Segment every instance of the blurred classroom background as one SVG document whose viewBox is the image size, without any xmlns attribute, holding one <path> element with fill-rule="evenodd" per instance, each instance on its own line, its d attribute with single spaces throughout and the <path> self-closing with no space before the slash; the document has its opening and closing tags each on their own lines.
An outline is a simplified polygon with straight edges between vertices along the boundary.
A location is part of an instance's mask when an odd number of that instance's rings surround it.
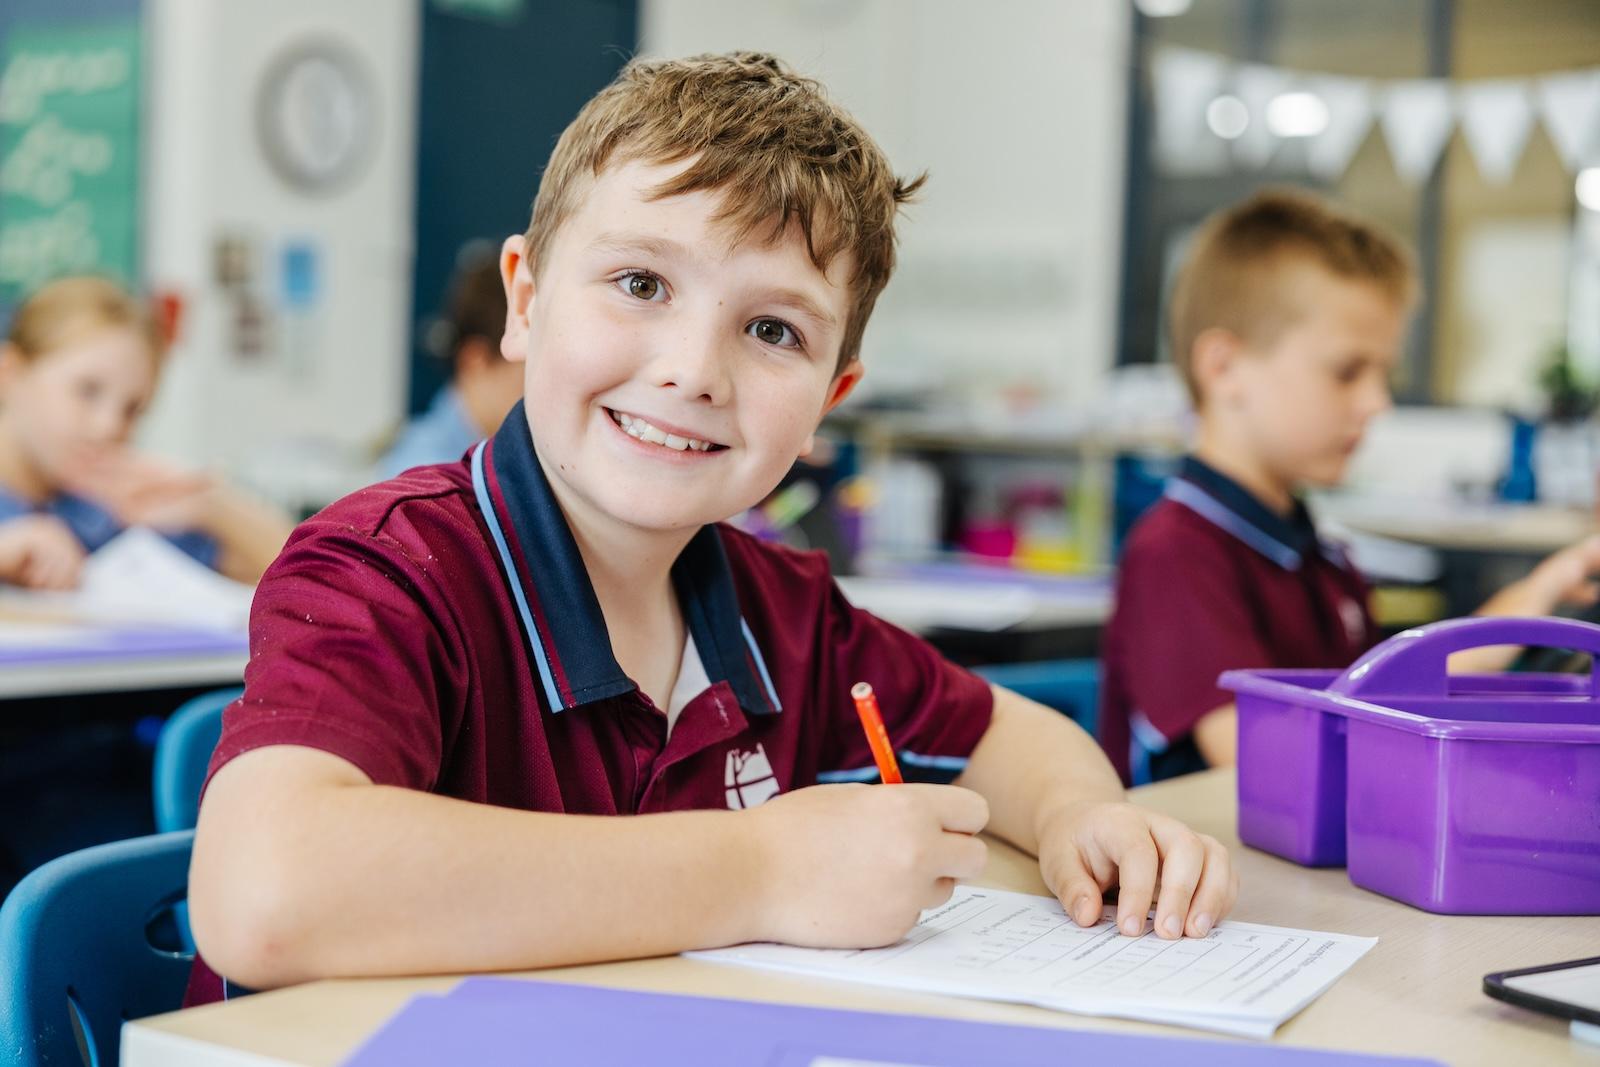
<svg viewBox="0 0 1600 1067">
<path fill-rule="evenodd" d="M 866 334 L 864 387 L 825 424 L 825 446 L 742 523 L 766 536 L 829 551 L 849 595 L 975 666 L 1058 664 L 1043 684 L 1089 689 L 1119 541 L 1173 469 L 1191 430 L 1187 399 L 1160 340 L 1165 282 L 1202 217 L 1269 182 L 1316 188 L 1392 226 L 1417 248 L 1425 295 L 1395 383 L 1398 407 L 1373 426 L 1347 485 L 1312 502 L 1379 584 L 1379 621 L 1392 628 L 1466 611 L 1532 560 L 1595 528 L 1600 372 L 1600 7 L 1589 0 L 906 0 L 271 0 L 9 0 L 0 10 L 0 324 L 31 289 L 64 272 L 105 272 L 149 296 L 176 325 L 176 338 L 140 445 L 179 463 L 218 471 L 299 516 L 367 483 L 409 416 L 427 410 L 448 375 L 437 324 L 462 252 L 524 229 L 541 167 L 558 132 L 631 55 L 769 49 L 823 80 L 878 138 L 901 173 L 930 172 L 928 187 L 901 226 L 901 265 Z M 0 808 L 17 811 L 0 880 L 81 844 L 149 831 L 150 754 L 163 721 L 183 698 L 239 680 L 243 638 L 152 659 L 125 651 L 94 663 L 39 655 L 36 631 L 0 632 Z"/>
</svg>

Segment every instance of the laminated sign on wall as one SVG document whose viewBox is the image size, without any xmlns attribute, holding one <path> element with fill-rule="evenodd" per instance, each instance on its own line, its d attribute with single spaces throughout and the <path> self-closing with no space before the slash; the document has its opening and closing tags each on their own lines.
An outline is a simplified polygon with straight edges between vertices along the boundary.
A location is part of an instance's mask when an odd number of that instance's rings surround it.
<svg viewBox="0 0 1600 1067">
<path fill-rule="evenodd" d="M 139 158 L 140 34 L 137 20 L 130 19 L 60 28 L 17 26 L 7 35 L 0 59 L 0 308 L 13 304 L 23 292 L 62 272 L 97 271 L 131 282 L 136 274 Z"/>
</svg>

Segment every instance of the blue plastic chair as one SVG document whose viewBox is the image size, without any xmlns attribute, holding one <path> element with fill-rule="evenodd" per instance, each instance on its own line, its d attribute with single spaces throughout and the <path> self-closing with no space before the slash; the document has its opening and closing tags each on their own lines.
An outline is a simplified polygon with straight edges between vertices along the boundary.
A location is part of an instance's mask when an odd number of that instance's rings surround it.
<svg viewBox="0 0 1600 1067">
<path fill-rule="evenodd" d="M 1009 664 L 997 664 L 977 668 L 976 673 L 993 683 L 1066 714 L 1093 736 L 1096 730 L 1101 667 L 1095 659 L 1063 659 Z"/>
<path fill-rule="evenodd" d="M 186 895 L 193 831 L 141 837 L 92 847 L 53 860 L 25 876 L 0 907 L 0 956 L 7 972 L 0 986 L 0 1055 L 15 1056 L 20 1067 L 61 1067 L 84 1064 L 111 1067 L 118 1063 L 122 1022 L 180 1007 L 192 958 L 177 945 L 171 906 Z"/>
<path fill-rule="evenodd" d="M 170 717 L 159 735 L 154 756 L 153 788 L 156 829 L 162 833 L 196 827 L 201 789 L 210 758 L 221 735 L 223 709 L 242 694 L 242 688 L 230 688 L 200 695 L 184 703 Z"/>
</svg>

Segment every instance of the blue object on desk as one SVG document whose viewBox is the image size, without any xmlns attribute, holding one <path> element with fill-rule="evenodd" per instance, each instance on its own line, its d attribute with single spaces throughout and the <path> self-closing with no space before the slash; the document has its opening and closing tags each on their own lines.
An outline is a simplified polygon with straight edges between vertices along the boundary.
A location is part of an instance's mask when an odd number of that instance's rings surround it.
<svg viewBox="0 0 1600 1067">
<path fill-rule="evenodd" d="M 88 1063 L 92 1067 L 111 1067 L 118 1062 L 122 1022 L 180 1007 L 192 960 L 178 943 L 170 907 L 186 895 L 193 831 L 183 831 L 99 845 L 55 859 L 25 876 L 0 907 L 0 955 L 7 972 L 0 997 L 0 1049 L 22 1067 Z"/>
<path fill-rule="evenodd" d="M 201 788 L 210 759 L 221 734 L 223 709 L 244 693 L 242 688 L 233 687 L 196 696 L 181 705 L 166 722 L 156 744 L 153 771 L 153 790 L 156 828 L 160 833 L 192 828 L 196 826 Z"/>
<path fill-rule="evenodd" d="M 1065 1063 L 1139 1064 L 1143 1067 L 1259 1067 L 1282 1064 L 1298 1067 L 1352 1067 L 1375 1064 L 1411 1067 L 1435 1062 L 1317 1051 L 1271 1044 L 1189 1039 L 970 1022 L 937 1017 L 823 1009 L 767 1003 L 629 991 L 552 982 L 471 977 L 446 996 L 415 996 L 349 1059 L 342 1067 L 420 1067 L 452 1062 L 487 1067 L 538 1062 L 602 1067 L 643 1064 L 707 1067 L 811 1067 L 831 1061 L 899 1067 L 966 1067 L 1004 1063 L 1010 1067 L 1057 1067 Z"/>
<path fill-rule="evenodd" d="M 1100 679 L 1100 663 L 1093 659 L 1062 659 L 1011 664 L 990 665 L 977 668 L 975 672 L 989 681 L 1066 714 L 1093 736 L 1096 730 Z"/>
</svg>

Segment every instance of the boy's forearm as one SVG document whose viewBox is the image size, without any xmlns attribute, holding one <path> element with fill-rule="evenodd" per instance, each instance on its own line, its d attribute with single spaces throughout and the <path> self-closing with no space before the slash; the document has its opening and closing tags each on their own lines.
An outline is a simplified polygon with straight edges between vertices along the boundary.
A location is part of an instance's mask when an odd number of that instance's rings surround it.
<svg viewBox="0 0 1600 1067">
<path fill-rule="evenodd" d="M 280 828 L 262 837 L 266 847 L 228 856 L 226 884 L 196 884 L 191 894 L 200 949 L 221 973 L 250 987 L 267 987 L 331 976 L 483 971 L 529 968 L 658 955 L 749 940 L 760 926 L 760 856 L 740 812 L 695 812 L 622 818 L 533 813 L 486 806 L 390 787 L 360 786 L 313 789 L 268 814 Z M 217 846 L 201 837 L 196 853 Z"/>
<path fill-rule="evenodd" d="M 993 687 L 995 702 L 993 719 L 957 784 L 979 791 L 990 803 L 991 819 L 987 830 L 1036 855 L 1043 827 L 1075 808 L 1090 804 L 1125 800 L 1120 781 L 1094 739 L 1065 716 L 1000 687 Z"/>
</svg>

